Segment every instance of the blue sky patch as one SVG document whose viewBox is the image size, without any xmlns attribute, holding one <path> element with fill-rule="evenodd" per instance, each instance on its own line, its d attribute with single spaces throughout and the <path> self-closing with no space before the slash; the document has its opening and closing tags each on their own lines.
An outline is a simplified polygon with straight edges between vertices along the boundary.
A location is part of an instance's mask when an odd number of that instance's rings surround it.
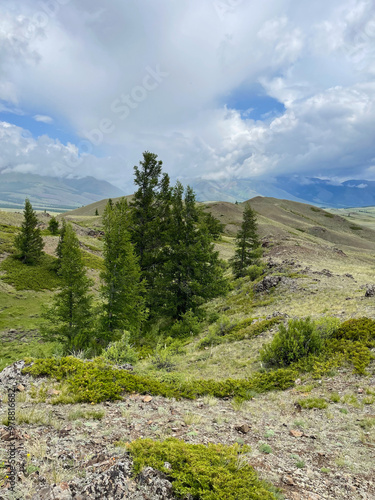
<svg viewBox="0 0 375 500">
<path fill-rule="evenodd" d="M 266 120 L 274 116 L 282 114 L 285 110 L 284 104 L 273 98 L 265 94 L 263 88 L 260 86 L 244 87 L 238 88 L 223 99 L 223 104 L 227 105 L 228 108 L 240 111 L 242 117 L 255 120 Z"/>
</svg>

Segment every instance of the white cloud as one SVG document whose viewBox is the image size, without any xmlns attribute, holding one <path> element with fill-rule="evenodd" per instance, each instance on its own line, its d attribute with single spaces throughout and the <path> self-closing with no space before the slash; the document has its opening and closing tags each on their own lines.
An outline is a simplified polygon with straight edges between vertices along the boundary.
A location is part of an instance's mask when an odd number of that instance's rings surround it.
<svg viewBox="0 0 375 500">
<path fill-rule="evenodd" d="M 51 117 L 44 115 L 35 115 L 34 118 L 34 120 L 38 122 L 42 122 L 48 124 L 54 123 L 52 122 L 54 121 Z"/>
<path fill-rule="evenodd" d="M 1 157 L 9 168 L 26 168 L 39 164 L 44 171 L 56 174 L 87 173 L 121 183 L 132 174 L 132 168 L 146 149 L 157 152 L 171 175 L 216 177 L 273 175 L 288 173 L 373 177 L 375 153 L 371 134 L 375 124 L 374 85 L 375 9 L 371 1 L 358 0 L 302 2 L 298 0 L 271 0 L 267 2 L 214 0 L 210 2 L 187 0 L 172 2 L 165 0 L 113 0 L 105 5 L 99 0 L 62 1 L 50 0 L 47 4 L 56 6 L 39 26 L 36 20 L 43 3 L 36 4 L 30 0 L 3 0 L 0 9 L 0 98 L 3 102 L 2 109 L 16 107 L 46 123 L 63 121 L 85 142 L 88 134 L 95 138 L 93 147 L 84 142 L 76 145 L 89 153 L 80 157 L 74 145 L 65 145 L 46 137 L 35 140 L 20 130 L 1 136 Z M 265 113 L 266 121 L 253 121 L 251 115 L 228 109 L 222 104 L 228 95 L 260 81 L 268 95 L 285 104 L 286 112 L 275 118 Z M 168 76 L 145 83 L 150 68 L 156 71 L 157 67 Z M 20 142 L 21 151 L 17 150 L 13 141 Z M 125 106 L 129 94 L 132 103 Z M 23 153 L 22 147 L 29 147 L 28 153 Z"/>
</svg>

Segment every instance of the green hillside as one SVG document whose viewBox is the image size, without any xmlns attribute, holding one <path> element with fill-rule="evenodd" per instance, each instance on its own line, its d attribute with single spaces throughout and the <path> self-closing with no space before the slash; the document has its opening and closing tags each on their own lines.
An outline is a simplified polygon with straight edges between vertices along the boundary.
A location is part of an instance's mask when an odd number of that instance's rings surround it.
<svg viewBox="0 0 375 500">
<path fill-rule="evenodd" d="M 31 378 L 22 382 L 27 389 L 17 394 L 19 430 L 33 438 L 25 441 L 26 477 L 33 492 L 39 491 L 32 475 L 35 470 L 50 484 L 69 486 L 80 476 L 82 483 L 94 484 L 100 471 L 112 471 L 132 455 L 137 464 L 161 468 L 176 486 L 187 469 L 192 467 L 188 482 L 197 479 L 212 486 L 209 471 L 223 478 L 222 488 L 229 483 L 234 492 L 246 476 L 245 489 L 251 484 L 260 496 L 252 498 L 290 499 L 297 490 L 300 498 L 347 498 L 346 484 L 352 484 L 364 499 L 374 497 L 372 449 L 375 445 L 375 393 L 373 382 L 375 375 L 375 297 L 364 294 L 375 281 L 375 212 L 371 207 L 358 215 L 337 211 L 326 211 L 312 205 L 272 198 L 258 197 L 249 200 L 258 217 L 259 231 L 264 251 L 264 274 L 252 281 L 249 276 L 236 280 L 232 278 L 228 264 L 224 264 L 231 287 L 227 294 L 204 305 L 205 317 L 191 319 L 184 326 L 189 335 L 180 336 L 181 326 L 172 326 L 158 339 L 159 323 L 152 324 L 152 336 L 146 336 L 138 346 L 121 345 L 120 354 L 129 353 L 134 369 L 131 373 L 96 358 L 90 362 L 82 352 L 71 358 L 62 357 L 58 345 L 40 341 L 41 307 L 52 298 L 59 285 L 50 273 L 58 237 L 48 234 L 49 213 L 38 214 L 48 259 L 31 273 L 12 262 L 14 237 L 22 221 L 22 214 L 0 211 L 0 369 L 23 357 L 41 358 L 30 368 Z M 95 281 L 92 290 L 98 303 L 103 246 L 101 216 L 94 216 L 96 208 L 101 215 L 106 203 L 106 199 L 58 216 L 71 222 L 79 240 L 88 274 Z M 300 353 L 291 365 L 268 366 L 262 354 L 293 317 L 303 330 L 307 316 L 311 318 L 315 330 L 325 341 L 323 350 L 307 357 Z M 224 232 L 215 245 L 227 263 L 234 251 L 235 235 L 242 221 L 243 204 L 210 202 L 201 204 L 224 225 Z M 5 431 L 6 407 L 1 405 L 0 416 Z M 182 456 L 191 463 L 181 470 L 178 465 Z M 172 465 L 173 477 L 164 466 L 166 462 Z M 0 387 L 0 398 L 6 401 L 6 392 Z M 0 467 L 0 484 L 6 479 Z M 294 352 L 295 345 L 290 343 L 287 352 Z M 139 488 L 136 478 L 129 488 Z"/>
</svg>

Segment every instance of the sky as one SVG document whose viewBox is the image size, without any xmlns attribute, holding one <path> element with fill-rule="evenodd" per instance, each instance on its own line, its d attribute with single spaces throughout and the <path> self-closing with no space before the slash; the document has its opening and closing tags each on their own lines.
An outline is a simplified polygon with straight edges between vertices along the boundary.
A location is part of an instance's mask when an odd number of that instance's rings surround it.
<svg viewBox="0 0 375 500">
<path fill-rule="evenodd" d="M 286 175 L 311 176 L 335 180 L 356 179 L 375 180 L 375 3 L 367 0 L 316 0 L 312 2 L 296 0 L 169 0 L 23 0 L 2 0 L 0 6 L 0 172 L 26 172 L 57 176 L 92 176 L 106 180 L 126 190 L 132 185 L 133 167 L 140 161 L 145 150 L 156 153 L 171 177 L 221 180 L 233 178 L 268 179 Z"/>
</svg>

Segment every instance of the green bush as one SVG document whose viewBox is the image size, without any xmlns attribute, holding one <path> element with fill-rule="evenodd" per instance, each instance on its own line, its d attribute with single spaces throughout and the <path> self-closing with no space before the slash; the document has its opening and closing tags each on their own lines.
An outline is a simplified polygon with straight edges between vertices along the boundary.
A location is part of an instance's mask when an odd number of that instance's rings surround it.
<svg viewBox="0 0 375 500">
<path fill-rule="evenodd" d="M 261 265 L 253 265 L 249 266 L 246 272 L 249 277 L 251 281 L 253 281 L 260 277 L 263 273 L 264 275 L 265 267 L 267 267 L 263 264 L 259 264 Z"/>
<path fill-rule="evenodd" d="M 310 318 L 305 319 L 294 319 L 289 321 L 287 329 L 282 323 L 279 328 L 279 332 L 274 337 L 271 343 L 265 346 L 260 353 L 261 360 L 268 366 L 281 367 L 288 366 L 302 358 L 312 354 L 319 354 L 322 350 L 324 345 L 323 340 L 318 331 L 316 325 L 312 322 Z"/>
<path fill-rule="evenodd" d="M 106 349 L 102 352 L 102 357 L 119 365 L 127 363 L 135 364 L 138 360 L 138 354 L 136 350 L 130 342 L 130 334 L 128 331 L 124 331 L 123 335 L 121 337 L 118 341 L 110 343 Z"/>
<path fill-rule="evenodd" d="M 275 494 L 276 490 L 265 482 L 258 479 L 256 472 L 247 462 L 246 454 L 251 449 L 246 446 L 242 447 L 237 443 L 231 446 L 210 443 L 206 445 L 198 444 L 189 444 L 174 438 L 169 438 L 163 442 L 154 441 L 150 439 L 138 439 L 129 444 L 129 449 L 134 461 L 134 470 L 135 474 L 139 473 L 144 467 L 149 466 L 162 471 L 172 480 L 174 493 L 180 498 L 186 498 L 206 500 L 272 500 L 278 498 Z M 166 462 L 170 463 L 170 468 L 165 467 Z"/>
<path fill-rule="evenodd" d="M 170 327 L 169 335 L 174 338 L 184 338 L 194 336 L 200 332 L 201 328 L 201 324 L 198 317 L 190 310 L 184 314 L 180 320 L 175 322 L 171 328 Z"/>
<path fill-rule="evenodd" d="M 61 280 L 56 272 L 56 265 L 57 259 L 49 255 L 43 254 L 37 263 L 30 265 L 24 264 L 14 256 L 10 256 L 3 261 L 0 265 L 0 270 L 7 273 L 0 278 L 7 283 L 12 285 L 18 290 L 32 290 L 36 291 L 47 290 L 53 290 L 59 287 L 61 283 Z"/>
</svg>

